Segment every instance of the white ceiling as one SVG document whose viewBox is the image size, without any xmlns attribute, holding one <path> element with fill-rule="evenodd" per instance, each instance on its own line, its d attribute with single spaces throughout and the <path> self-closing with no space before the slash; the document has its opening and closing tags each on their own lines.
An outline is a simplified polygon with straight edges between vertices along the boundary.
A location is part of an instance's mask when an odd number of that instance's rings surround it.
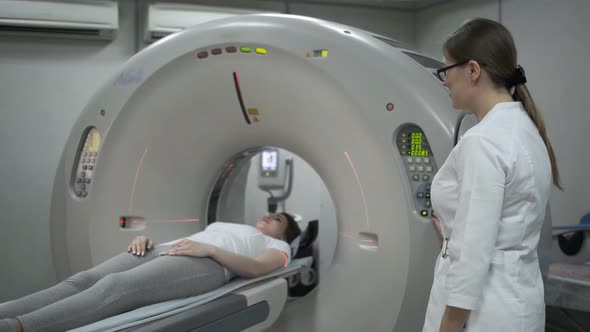
<svg viewBox="0 0 590 332">
<path fill-rule="evenodd" d="M 453 1 L 451 0 L 288 0 L 287 3 L 308 3 L 313 4 L 336 5 L 354 6 L 397 9 L 414 10 L 422 9 L 433 5 Z"/>
</svg>

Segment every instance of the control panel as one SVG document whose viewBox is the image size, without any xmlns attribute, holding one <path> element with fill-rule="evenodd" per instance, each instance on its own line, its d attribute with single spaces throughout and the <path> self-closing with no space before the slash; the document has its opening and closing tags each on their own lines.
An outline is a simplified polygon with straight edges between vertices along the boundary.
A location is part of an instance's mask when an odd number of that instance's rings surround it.
<svg viewBox="0 0 590 332">
<path fill-rule="evenodd" d="M 425 134 L 421 128 L 413 124 L 408 124 L 400 128 L 397 133 L 394 142 L 400 154 L 404 164 L 405 170 L 410 186 L 414 204 L 417 212 L 423 217 L 427 217 L 432 214 L 431 191 L 431 187 L 432 179 L 438 170 L 428 141 Z"/>
<path fill-rule="evenodd" d="M 101 145 L 101 136 L 99 131 L 95 128 L 90 128 L 85 135 L 77 155 L 75 171 L 73 178 L 73 183 L 72 187 L 75 195 L 79 198 L 85 198 L 88 194 L 90 187 L 92 184 L 92 179 Z"/>
</svg>

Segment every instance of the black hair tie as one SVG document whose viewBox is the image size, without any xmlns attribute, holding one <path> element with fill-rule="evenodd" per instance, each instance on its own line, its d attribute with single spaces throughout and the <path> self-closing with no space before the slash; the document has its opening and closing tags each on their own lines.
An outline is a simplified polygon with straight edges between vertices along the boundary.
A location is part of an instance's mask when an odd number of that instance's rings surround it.
<svg viewBox="0 0 590 332">
<path fill-rule="evenodd" d="M 510 88 L 519 84 L 523 84 L 527 82 L 525 72 L 522 66 L 518 65 L 511 77 L 506 81 L 507 86 Z"/>
</svg>

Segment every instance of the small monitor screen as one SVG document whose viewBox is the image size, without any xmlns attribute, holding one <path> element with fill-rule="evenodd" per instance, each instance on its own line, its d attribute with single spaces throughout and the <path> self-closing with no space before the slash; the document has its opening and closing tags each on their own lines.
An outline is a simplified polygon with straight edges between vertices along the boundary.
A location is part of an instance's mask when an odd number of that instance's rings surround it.
<svg viewBox="0 0 590 332">
<path fill-rule="evenodd" d="M 268 172 L 277 172 L 278 168 L 278 151 L 276 150 L 264 150 L 263 152 L 262 150 L 261 161 L 261 170 L 263 173 Z"/>
<path fill-rule="evenodd" d="M 411 156 L 429 156 L 429 151 L 423 147 L 423 133 L 419 132 L 412 132 L 411 135 L 411 150 L 409 154 Z"/>
</svg>

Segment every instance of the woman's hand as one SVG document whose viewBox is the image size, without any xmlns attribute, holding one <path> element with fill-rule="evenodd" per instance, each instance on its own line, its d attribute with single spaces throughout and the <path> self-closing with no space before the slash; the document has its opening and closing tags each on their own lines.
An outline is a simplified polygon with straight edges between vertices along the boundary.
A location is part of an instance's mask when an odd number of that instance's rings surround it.
<svg viewBox="0 0 590 332">
<path fill-rule="evenodd" d="M 442 248 L 444 239 L 443 237 L 441 223 L 435 212 L 433 210 L 431 219 L 432 223 L 437 231 L 437 233 L 439 237 L 440 244 L 439 245 L 442 250 Z"/>
<path fill-rule="evenodd" d="M 163 255 L 178 256 L 208 257 L 212 256 L 214 252 L 216 247 L 212 245 L 189 240 L 185 239 L 175 244 L 163 253 Z"/>
<path fill-rule="evenodd" d="M 144 256 L 146 251 L 148 251 L 154 248 L 154 244 L 152 240 L 151 240 L 145 236 L 137 236 L 128 247 L 128 252 L 138 256 Z"/>
</svg>

